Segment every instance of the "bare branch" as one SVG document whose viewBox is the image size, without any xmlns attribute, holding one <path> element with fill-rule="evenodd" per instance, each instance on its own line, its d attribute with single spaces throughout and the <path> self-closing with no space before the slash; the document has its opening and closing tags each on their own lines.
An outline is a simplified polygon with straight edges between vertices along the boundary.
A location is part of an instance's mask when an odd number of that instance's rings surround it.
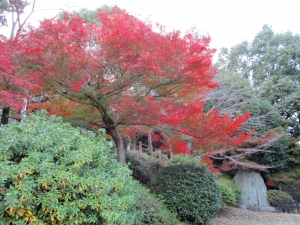
<svg viewBox="0 0 300 225">
<path fill-rule="evenodd" d="M 34 12 L 35 8 L 35 4 L 36 0 L 34 0 L 33 3 L 31 12 L 29 14 L 23 22 L 21 25 L 20 20 L 20 18 L 18 14 L 19 20 L 19 28 L 16 35 L 17 37 L 18 35 L 22 29 L 24 25 L 25 25 L 27 21 Z"/>
</svg>

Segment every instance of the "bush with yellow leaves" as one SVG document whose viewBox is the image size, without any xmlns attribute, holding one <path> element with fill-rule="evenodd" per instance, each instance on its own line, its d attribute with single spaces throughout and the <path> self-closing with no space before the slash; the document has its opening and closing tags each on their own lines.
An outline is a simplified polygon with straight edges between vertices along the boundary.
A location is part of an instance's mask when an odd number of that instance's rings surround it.
<svg viewBox="0 0 300 225">
<path fill-rule="evenodd" d="M 118 163 L 110 151 L 109 146 L 101 132 L 97 135 L 90 132 L 81 134 L 79 130 L 64 122 L 59 117 L 47 117 L 45 111 L 36 114 L 32 114 L 19 123 L 0 127 L 0 221 L 4 224 L 66 224 L 70 225 L 81 224 L 132 224 L 135 220 L 135 213 L 132 209 L 134 203 L 139 197 L 139 185 L 131 179 L 130 170 Z"/>
</svg>

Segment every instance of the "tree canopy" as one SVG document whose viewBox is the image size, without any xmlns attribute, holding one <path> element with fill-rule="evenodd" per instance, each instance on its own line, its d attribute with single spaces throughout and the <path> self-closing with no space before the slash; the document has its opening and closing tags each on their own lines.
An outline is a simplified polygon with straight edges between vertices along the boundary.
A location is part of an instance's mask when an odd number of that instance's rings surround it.
<svg viewBox="0 0 300 225">
<path fill-rule="evenodd" d="M 110 12 L 102 11 L 98 14 L 101 23 L 88 23 L 77 15 L 71 14 L 65 14 L 62 19 L 43 21 L 38 29 L 30 29 L 19 35 L 17 42 L 21 47 L 12 53 L 13 64 L 19 65 L 17 71 L 19 76 L 29 75 L 35 78 L 35 83 L 42 87 L 42 93 L 57 99 L 58 94 L 66 102 L 75 104 L 77 108 L 90 108 L 90 114 L 95 114 L 100 116 L 92 122 L 105 129 L 117 145 L 119 162 L 125 163 L 124 147 L 121 135 L 124 128 L 137 129 L 155 129 L 164 132 L 167 147 L 178 153 L 188 153 L 187 142 L 191 142 L 194 149 L 226 148 L 235 145 L 239 145 L 250 137 L 253 132 L 237 132 L 239 127 L 247 120 L 249 113 L 242 115 L 236 115 L 235 119 L 231 120 L 230 115 L 222 115 L 215 109 L 207 113 L 203 111 L 205 97 L 210 90 L 219 85 L 212 81 L 216 71 L 212 68 L 212 56 L 215 51 L 209 48 L 210 37 L 195 39 L 192 34 L 182 35 L 178 32 L 165 32 L 162 26 L 158 26 L 159 32 L 154 31 L 151 23 L 145 23 L 114 6 Z"/>
</svg>

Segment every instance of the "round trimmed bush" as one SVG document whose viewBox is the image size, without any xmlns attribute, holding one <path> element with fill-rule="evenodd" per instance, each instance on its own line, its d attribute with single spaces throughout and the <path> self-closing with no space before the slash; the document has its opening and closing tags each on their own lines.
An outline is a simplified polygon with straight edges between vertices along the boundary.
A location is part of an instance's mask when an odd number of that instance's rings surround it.
<svg viewBox="0 0 300 225">
<path fill-rule="evenodd" d="M 156 193 L 162 197 L 169 210 L 175 213 L 180 220 L 199 223 L 205 223 L 216 216 L 221 207 L 221 197 L 219 188 L 213 175 L 204 167 L 197 167 L 190 165 L 172 165 L 161 170 L 157 177 L 157 182 Z"/>
<path fill-rule="evenodd" d="M 70 225 L 81 224 L 133 224 L 137 213 L 130 210 L 139 197 L 139 184 L 131 179 L 131 171 L 117 162 L 114 155 L 110 152 L 109 146 L 102 133 L 97 136 L 90 132 L 81 134 L 79 130 L 66 123 L 63 123 L 61 118 L 55 117 L 48 117 L 44 113 L 32 114 L 19 123 L 0 127 L 0 221 L 4 224 L 66 224 Z"/>
</svg>

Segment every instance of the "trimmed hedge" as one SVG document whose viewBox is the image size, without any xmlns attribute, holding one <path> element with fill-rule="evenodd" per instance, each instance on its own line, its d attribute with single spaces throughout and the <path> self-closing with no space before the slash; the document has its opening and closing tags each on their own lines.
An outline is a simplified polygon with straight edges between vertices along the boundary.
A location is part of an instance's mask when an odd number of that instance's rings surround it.
<svg viewBox="0 0 300 225">
<path fill-rule="evenodd" d="M 190 165 L 172 165 L 161 170 L 157 177 L 157 182 L 156 193 L 163 198 L 164 202 L 170 210 L 175 213 L 180 220 L 199 223 L 204 223 L 215 217 L 221 208 L 221 198 L 219 186 L 217 184 L 213 175 L 204 167 L 197 167 Z"/>
</svg>

